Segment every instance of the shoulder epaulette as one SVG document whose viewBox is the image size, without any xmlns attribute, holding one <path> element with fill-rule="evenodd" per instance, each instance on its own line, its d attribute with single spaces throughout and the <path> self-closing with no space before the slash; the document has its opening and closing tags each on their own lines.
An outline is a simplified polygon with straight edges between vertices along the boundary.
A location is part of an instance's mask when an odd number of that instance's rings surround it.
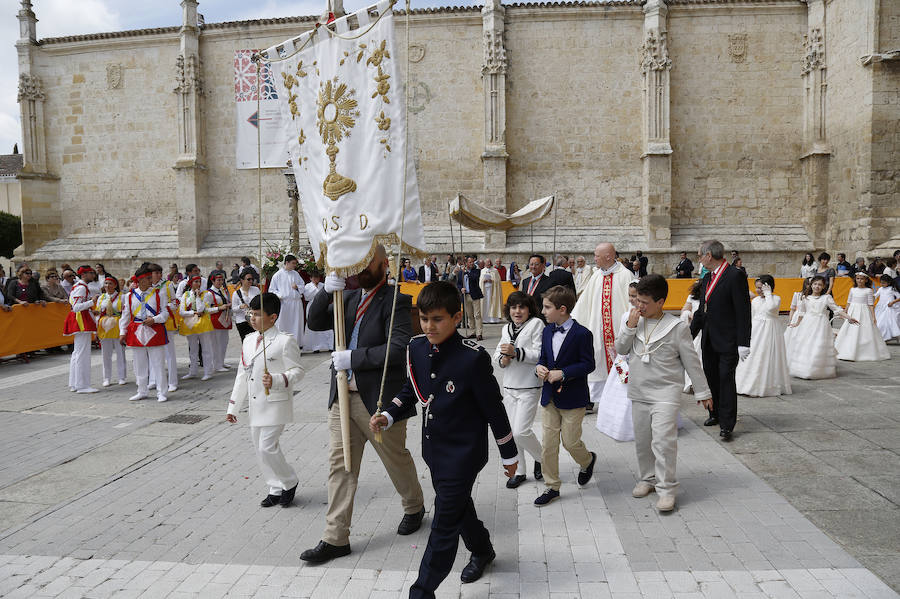
<svg viewBox="0 0 900 599">
<path fill-rule="evenodd" d="M 484 349 L 476 340 L 472 339 L 467 339 L 462 339 L 462 344 L 469 349 L 475 351 L 483 350 Z"/>
</svg>

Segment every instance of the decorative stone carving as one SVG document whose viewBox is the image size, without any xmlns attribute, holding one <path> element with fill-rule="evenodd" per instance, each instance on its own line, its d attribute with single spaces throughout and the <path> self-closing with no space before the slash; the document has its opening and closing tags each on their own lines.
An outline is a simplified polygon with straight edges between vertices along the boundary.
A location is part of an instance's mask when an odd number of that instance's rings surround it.
<svg viewBox="0 0 900 599">
<path fill-rule="evenodd" d="M 108 89 L 120 89 L 123 87 L 124 71 L 121 64 L 111 64 L 107 66 L 107 85 Z"/>
<path fill-rule="evenodd" d="M 669 59 L 667 47 L 667 33 L 659 31 L 655 29 L 648 30 L 644 41 L 640 47 L 640 62 L 641 72 L 645 74 L 652 70 L 656 71 L 669 70 L 671 67 L 671 60 Z"/>
<path fill-rule="evenodd" d="M 747 41 L 748 37 L 746 33 L 737 33 L 728 35 L 729 48 L 728 49 L 732 62 L 737 63 L 742 63 L 745 61 L 747 50 Z"/>
<path fill-rule="evenodd" d="M 804 75 L 815 69 L 823 69 L 825 66 L 825 56 L 824 39 L 820 28 L 812 28 L 808 35 L 804 36 L 804 48 L 806 52 L 803 61 L 801 71 Z"/>
<path fill-rule="evenodd" d="M 408 108 L 411 113 L 417 114 L 425 110 L 428 103 L 430 103 L 432 96 L 430 89 L 425 83 L 418 80 L 415 76 L 411 76 L 409 83 L 410 87 L 408 104 Z"/>
<path fill-rule="evenodd" d="M 183 55 L 179 55 L 176 59 L 176 81 L 177 85 L 173 91 L 184 94 L 190 93 L 192 90 L 199 94 L 203 94 L 202 82 L 200 74 L 200 69 L 202 65 L 202 61 L 195 55 L 191 54 L 186 59 Z"/>
<path fill-rule="evenodd" d="M 19 75 L 19 83 L 17 100 L 21 102 L 24 100 L 44 100 L 45 98 L 42 83 L 38 76 L 22 73 Z"/>
<path fill-rule="evenodd" d="M 494 31 L 484 31 L 484 62 L 482 70 L 483 74 L 505 74 L 507 71 L 508 63 L 502 34 Z"/>
<path fill-rule="evenodd" d="M 412 63 L 419 63 L 424 59 L 426 51 L 424 44 L 412 43 L 409 47 L 409 58 Z"/>
</svg>

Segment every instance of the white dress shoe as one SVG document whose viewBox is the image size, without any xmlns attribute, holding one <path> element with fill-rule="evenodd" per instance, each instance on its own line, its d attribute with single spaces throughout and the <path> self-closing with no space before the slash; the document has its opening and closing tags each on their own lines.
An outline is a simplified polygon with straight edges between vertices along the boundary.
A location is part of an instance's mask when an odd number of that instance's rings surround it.
<svg viewBox="0 0 900 599">
<path fill-rule="evenodd" d="M 203 381 L 207 381 L 213 378 L 212 377 L 211 375 L 205 375 L 199 380 Z"/>
<path fill-rule="evenodd" d="M 164 396 L 158 396 L 157 399 L 158 402 L 165 402 L 168 400 L 167 396 L 163 395 Z"/>
<path fill-rule="evenodd" d="M 143 394 L 139 393 L 136 394 L 129 398 L 129 401 L 136 401 L 144 399 L 146 399 L 147 396 Z"/>
<path fill-rule="evenodd" d="M 173 392 L 177 391 L 178 387 L 174 385 L 169 385 L 168 388 L 168 392 Z"/>
<path fill-rule="evenodd" d="M 71 392 L 75 392 L 77 391 L 75 387 L 71 386 L 69 388 L 70 393 Z"/>
<path fill-rule="evenodd" d="M 195 378 L 196 375 L 189 373 L 181 377 L 182 380 L 187 380 Z"/>
<path fill-rule="evenodd" d="M 80 389 L 75 392 L 77 393 L 96 393 L 100 391 L 98 389 L 89 387 L 89 388 Z"/>
<path fill-rule="evenodd" d="M 218 372 L 228 372 L 229 369 L 225 367 L 221 367 L 216 370 Z"/>
<path fill-rule="evenodd" d="M 125 379 L 121 379 L 118 381 L 118 385 L 124 385 L 126 384 L 126 380 Z"/>
<path fill-rule="evenodd" d="M 104 379 L 102 383 L 102 387 L 108 387 L 110 386 L 110 382 L 108 379 Z"/>
<path fill-rule="evenodd" d="M 152 383 L 148 385 L 148 390 L 155 390 L 157 386 L 155 383 Z"/>
</svg>

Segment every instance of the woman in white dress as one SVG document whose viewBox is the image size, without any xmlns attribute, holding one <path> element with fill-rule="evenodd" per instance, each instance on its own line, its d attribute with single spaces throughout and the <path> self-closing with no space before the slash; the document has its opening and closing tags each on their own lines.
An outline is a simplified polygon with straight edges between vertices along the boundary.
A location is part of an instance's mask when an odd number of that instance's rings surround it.
<svg viewBox="0 0 900 599">
<path fill-rule="evenodd" d="M 479 280 L 479 285 L 484 294 L 483 309 L 484 314 L 483 323 L 491 324 L 503 322 L 502 317 L 503 302 L 501 284 L 499 273 L 493 266 L 492 260 L 488 259 L 485 264 L 485 268 L 481 269 Z"/>
<path fill-rule="evenodd" d="M 596 427 L 602 433 L 618 441 L 634 441 L 634 436 L 632 416 L 632 403 L 627 396 L 628 365 L 627 356 L 617 355 L 609 372 L 596 408 Z M 628 286 L 629 302 L 632 307 L 636 307 L 637 287 L 637 282 L 633 281 Z M 617 336 L 628 317 L 629 312 L 625 311 L 616 331 Z"/>
<path fill-rule="evenodd" d="M 877 303 L 874 308 L 875 317 L 879 331 L 886 342 L 893 339 L 900 339 L 900 294 L 893 286 L 893 279 L 888 276 L 882 275 L 880 281 L 880 287 L 876 293 Z"/>
<path fill-rule="evenodd" d="M 818 265 L 812 253 L 806 253 L 802 262 L 800 273 L 801 278 L 808 280 L 815 275 L 818 269 Z"/>
<path fill-rule="evenodd" d="M 838 306 L 831 295 L 825 293 L 828 283 L 824 277 L 818 275 L 812 278 L 810 285 L 811 292 L 801 300 L 801 314 L 797 323 L 791 326 L 796 328 L 792 342 L 792 350 L 789 357 L 789 369 L 791 376 L 806 379 L 823 379 L 836 377 L 837 360 L 834 342 L 834 334 L 828 314 L 829 308 L 838 316 L 858 325 L 858 323 Z"/>
<path fill-rule="evenodd" d="M 515 441 L 519 449 L 531 455 L 535 462 L 534 471 L 535 480 L 542 480 L 541 459 L 542 448 L 539 438 L 532 429 L 543 383 L 534 373 L 541 352 L 544 323 L 538 316 L 539 312 L 534 298 L 520 291 L 510 294 L 505 307 L 506 315 L 510 321 L 501 331 L 501 338 L 493 355 L 493 359 L 503 371 L 503 399 Z M 507 481 L 506 487 L 511 489 L 517 487 L 526 480 L 527 467 L 525 457 L 522 453 L 516 474 Z"/>
<path fill-rule="evenodd" d="M 858 327 L 845 322 L 840 330 L 835 341 L 835 346 L 838 360 L 857 361 L 878 361 L 890 359 L 890 353 L 881 334 L 876 325 L 874 310 L 874 295 L 871 285 L 871 281 L 867 274 L 861 272 L 855 274 L 856 287 L 852 288 L 848 296 L 847 313 L 859 322 Z"/>
<path fill-rule="evenodd" d="M 752 325 L 750 355 L 738 364 L 736 371 L 736 386 L 738 394 L 756 397 L 787 395 L 792 393 L 783 332 L 778 320 L 781 298 L 773 293 L 775 282 L 773 276 L 765 274 L 756 279 L 757 296 L 751 301 Z"/>
<path fill-rule="evenodd" d="M 694 314 L 699 307 L 700 303 L 701 286 L 700 279 L 692 285 L 687 299 L 681 311 L 681 320 L 689 325 L 692 320 Z M 702 330 L 693 338 L 693 345 L 702 363 L 702 352 L 701 348 L 702 336 Z M 689 375 L 685 371 L 685 384 L 683 390 L 684 393 L 692 393 L 692 384 Z"/>
<path fill-rule="evenodd" d="M 333 330 L 321 331 L 313 331 L 307 327 L 304 337 L 304 350 L 318 353 L 324 350 L 331 351 L 333 348 L 334 337 Z M 322 274 L 317 271 L 313 271 L 310 275 L 310 282 L 304 286 L 303 295 L 307 303 L 306 314 L 308 323 L 309 315 L 309 310 L 316 295 L 320 290 L 324 289 L 324 285 L 322 281 Z"/>
<path fill-rule="evenodd" d="M 788 324 L 784 332 L 784 338 L 787 355 L 790 355 L 792 351 L 791 346 L 796 323 L 800 320 L 800 309 L 802 298 L 809 295 L 809 279 L 804 279 L 802 283 L 802 287 L 801 291 L 793 293 L 790 308 Z"/>
</svg>

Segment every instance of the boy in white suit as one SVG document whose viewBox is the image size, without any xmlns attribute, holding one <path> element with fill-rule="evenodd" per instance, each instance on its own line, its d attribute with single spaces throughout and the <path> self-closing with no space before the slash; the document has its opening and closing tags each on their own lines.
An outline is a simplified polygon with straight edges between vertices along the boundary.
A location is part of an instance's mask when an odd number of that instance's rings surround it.
<svg viewBox="0 0 900 599">
<path fill-rule="evenodd" d="M 249 421 L 251 437 L 260 467 L 269 489 L 267 495 L 261 502 L 261 507 L 270 507 L 278 504 L 286 508 L 292 503 L 299 480 L 295 471 L 286 461 L 279 444 L 279 439 L 286 424 L 293 421 L 293 386 L 303 378 L 304 372 L 300 364 L 300 349 L 293 335 L 279 331 L 275 326 L 281 306 L 279 298 L 271 293 L 263 293 L 250 300 L 249 320 L 256 332 L 246 335 L 242 345 L 241 361 L 226 415 L 227 422 L 235 423 L 244 403 L 249 401 Z"/>
</svg>

